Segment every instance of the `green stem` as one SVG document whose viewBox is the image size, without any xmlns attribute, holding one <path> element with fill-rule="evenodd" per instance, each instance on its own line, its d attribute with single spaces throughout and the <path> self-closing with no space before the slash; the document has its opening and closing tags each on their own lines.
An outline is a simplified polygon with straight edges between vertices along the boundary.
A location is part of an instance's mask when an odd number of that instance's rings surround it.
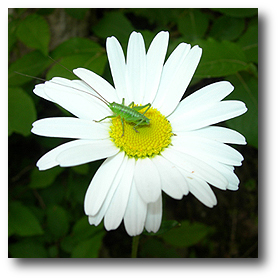
<svg viewBox="0 0 280 280">
<path fill-rule="evenodd" d="M 138 236 L 133 236 L 132 243 L 132 247 L 131 258 L 137 258 L 137 254 L 138 248 L 139 243 L 140 235 L 136 235 Z"/>
</svg>

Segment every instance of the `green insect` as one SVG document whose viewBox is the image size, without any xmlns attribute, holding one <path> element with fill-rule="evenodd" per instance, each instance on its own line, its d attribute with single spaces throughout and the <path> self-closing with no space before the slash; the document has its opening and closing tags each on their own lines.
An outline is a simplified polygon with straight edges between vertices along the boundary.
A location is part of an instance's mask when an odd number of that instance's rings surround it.
<svg viewBox="0 0 280 280">
<path fill-rule="evenodd" d="M 100 122 L 108 118 L 114 118 L 120 116 L 123 131 L 122 136 L 124 135 L 124 120 L 129 123 L 133 123 L 134 124 L 133 129 L 138 133 L 136 129 L 137 126 L 142 126 L 151 124 L 150 123 L 150 119 L 145 116 L 145 113 L 150 109 L 151 105 L 150 103 L 145 104 L 147 105 L 139 106 L 134 106 L 134 102 L 131 102 L 127 107 L 124 103 L 125 99 L 123 98 L 121 104 L 115 102 L 109 103 L 110 102 L 104 102 L 110 109 L 114 114 L 110 116 L 105 116 L 107 117 L 95 122 Z M 140 110 L 146 108 L 146 110 L 142 113 L 139 112 Z"/>
</svg>

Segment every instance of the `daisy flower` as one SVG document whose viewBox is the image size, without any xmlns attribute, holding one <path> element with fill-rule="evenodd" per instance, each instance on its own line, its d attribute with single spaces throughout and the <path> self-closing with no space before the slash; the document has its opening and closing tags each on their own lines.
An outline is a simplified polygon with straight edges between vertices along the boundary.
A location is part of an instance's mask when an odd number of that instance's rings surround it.
<svg viewBox="0 0 280 280">
<path fill-rule="evenodd" d="M 59 146 L 45 154 L 37 163 L 39 170 L 45 170 L 55 166 L 68 167 L 106 158 L 94 176 L 85 195 L 84 208 L 90 224 L 98 225 L 104 218 L 104 225 L 107 230 L 116 229 L 123 220 L 127 233 L 132 236 L 138 235 L 145 229 L 149 232 L 157 232 L 160 226 L 162 217 L 162 191 L 176 200 L 190 193 L 208 207 L 212 207 L 218 203 L 210 185 L 223 190 L 238 190 L 239 180 L 234 172 L 234 166 L 240 166 L 243 159 L 242 155 L 227 144 L 246 144 L 245 138 L 239 133 L 230 129 L 212 125 L 238 116 L 246 112 L 247 108 L 242 101 L 221 101 L 233 91 L 234 87 L 228 81 L 220 81 L 204 87 L 180 101 L 198 65 L 202 52 L 202 48 L 184 43 L 179 44 L 165 62 L 169 36 L 169 32 L 159 32 L 152 41 L 147 52 L 142 35 L 133 31 L 129 38 L 126 60 L 119 41 L 114 37 L 107 38 L 106 45 L 107 54 L 114 83 L 114 87 L 100 76 L 86 69 L 79 68 L 72 71 L 79 79 L 73 80 L 57 77 L 35 87 L 34 93 L 39 96 L 61 106 L 72 113 L 75 117 L 55 117 L 38 120 L 33 125 L 32 132 L 38 135 L 52 137 L 61 137 L 75 139 Z M 109 102 L 121 103 L 124 97 L 126 107 L 133 102 L 137 106 L 151 104 L 145 115 L 150 121 L 148 125 L 137 126 L 137 132 L 133 128 L 137 123 L 122 121 L 119 116 L 102 121 L 95 122 L 113 114 L 103 101 L 95 97 L 98 93 Z M 143 108 L 140 113 L 144 113 L 147 108 Z"/>
</svg>

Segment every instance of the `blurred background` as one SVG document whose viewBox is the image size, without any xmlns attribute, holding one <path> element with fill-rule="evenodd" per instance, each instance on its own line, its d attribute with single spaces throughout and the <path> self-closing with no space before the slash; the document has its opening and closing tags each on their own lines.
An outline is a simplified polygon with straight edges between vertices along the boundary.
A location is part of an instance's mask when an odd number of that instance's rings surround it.
<svg viewBox="0 0 280 280">
<path fill-rule="evenodd" d="M 244 101 L 248 109 L 247 114 L 221 124 L 241 132 L 247 139 L 247 146 L 233 146 L 242 153 L 245 159 L 241 167 L 235 169 L 240 181 L 240 189 L 236 192 L 213 189 L 218 199 L 218 204 L 212 210 L 206 207 L 190 194 L 181 200 L 176 200 L 164 195 L 163 226 L 158 234 L 143 233 L 140 239 L 138 256 L 144 258 L 258 258 L 258 9 L 136 9 L 9 9 L 8 40 L 9 63 L 8 78 L 8 135 L 9 150 L 8 154 L 9 202 L 9 257 L 18 258 L 130 258 L 132 238 L 125 231 L 123 224 L 116 230 L 107 232 L 102 224 L 97 227 L 89 225 L 83 210 L 83 200 L 88 185 L 102 161 L 95 162 L 71 168 L 56 167 L 46 171 L 38 171 L 36 163 L 43 154 L 68 140 L 42 137 L 30 134 L 32 123 L 38 119 L 55 116 L 71 116 L 68 112 L 52 103 L 35 96 L 32 91 L 34 87 L 40 80 L 16 74 L 15 71 L 47 80 L 55 76 L 59 76 L 74 79 L 73 75 L 60 65 L 55 63 L 49 56 L 71 70 L 78 67 L 83 67 L 91 70 L 100 75 L 113 84 L 105 49 L 105 41 L 108 36 L 114 36 L 120 41 L 125 53 L 130 33 L 134 30 L 142 32 L 147 48 L 155 35 L 162 30 L 167 30 L 171 33 L 167 57 L 181 41 L 202 47 L 203 51 L 202 58 L 192 81 L 183 98 L 205 85 L 222 80 L 230 81 L 236 89 L 228 98 Z"/>
</svg>

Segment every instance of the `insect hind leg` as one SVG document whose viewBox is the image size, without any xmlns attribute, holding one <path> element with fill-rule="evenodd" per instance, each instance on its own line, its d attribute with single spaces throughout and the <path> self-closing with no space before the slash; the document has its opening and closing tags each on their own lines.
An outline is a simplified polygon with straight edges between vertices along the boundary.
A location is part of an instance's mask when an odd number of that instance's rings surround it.
<svg viewBox="0 0 280 280">
<path fill-rule="evenodd" d="M 108 118 L 113 118 L 117 116 L 115 115 L 110 115 L 112 116 L 107 116 L 103 118 L 102 119 L 97 121 L 95 120 L 93 121 L 97 122 L 100 122 Z"/>
<path fill-rule="evenodd" d="M 142 109 L 146 108 L 147 106 L 147 108 L 143 113 L 143 115 L 150 109 L 152 105 L 149 103 L 145 104 L 147 105 L 139 106 L 134 106 L 133 108 L 134 110 L 139 111 Z M 134 102 L 133 102 L 128 106 L 131 106 L 133 104 L 134 105 Z"/>
<path fill-rule="evenodd" d="M 148 104 L 142 106 L 138 106 L 137 109 L 142 109 L 146 107 L 148 108 L 143 112 L 143 117 L 147 111 L 151 108 L 151 104 L 150 103 L 146 103 Z M 138 130 L 137 132 L 136 127 L 140 125 L 141 123 L 145 121 L 144 117 L 143 119 L 136 124 L 133 128 L 138 134 Z"/>
<path fill-rule="evenodd" d="M 145 120 L 143 119 L 139 122 L 134 126 L 133 125 L 133 130 L 134 128 L 135 132 L 139 133 L 139 131 L 135 128 L 138 126 Z"/>
<path fill-rule="evenodd" d="M 125 136 L 124 135 L 124 118 L 121 118 L 122 130 L 123 132 L 121 137 Z"/>
<path fill-rule="evenodd" d="M 144 116 L 146 112 L 151 108 L 151 104 L 149 103 L 144 106 L 148 106 L 146 110 L 145 110 L 143 114 Z"/>
</svg>

